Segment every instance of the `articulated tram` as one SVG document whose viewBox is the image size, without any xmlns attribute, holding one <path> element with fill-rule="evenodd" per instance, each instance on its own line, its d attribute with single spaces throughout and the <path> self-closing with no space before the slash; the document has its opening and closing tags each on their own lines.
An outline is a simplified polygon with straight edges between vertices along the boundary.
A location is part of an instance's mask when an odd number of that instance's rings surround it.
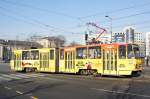
<svg viewBox="0 0 150 99">
<path fill-rule="evenodd" d="M 70 73 L 87 74 L 91 74 L 112 75 L 118 76 L 125 75 L 131 75 L 142 71 L 143 58 L 141 58 L 139 54 L 140 54 L 139 46 L 135 44 L 128 44 L 112 43 L 110 44 L 101 44 L 87 45 L 70 47 L 56 48 L 49 48 L 37 49 L 21 50 L 17 50 L 13 51 L 12 59 L 10 63 L 11 65 L 11 69 L 15 71 L 24 71 L 28 72 L 33 71 L 43 72 L 62 73 Z"/>
</svg>

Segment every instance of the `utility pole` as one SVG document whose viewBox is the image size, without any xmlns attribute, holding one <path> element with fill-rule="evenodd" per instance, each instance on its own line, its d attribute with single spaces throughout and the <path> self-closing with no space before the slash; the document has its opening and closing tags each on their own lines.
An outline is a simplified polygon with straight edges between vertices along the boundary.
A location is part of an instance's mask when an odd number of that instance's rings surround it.
<svg viewBox="0 0 150 99">
<path fill-rule="evenodd" d="M 111 40 L 110 40 L 112 44 L 112 18 L 111 17 L 107 15 L 107 16 L 104 17 L 108 17 L 106 18 L 110 19 L 110 30 L 111 36 Z"/>
<path fill-rule="evenodd" d="M 17 49 L 17 41 L 19 37 L 20 36 L 16 35 L 15 44 L 15 49 Z"/>
</svg>

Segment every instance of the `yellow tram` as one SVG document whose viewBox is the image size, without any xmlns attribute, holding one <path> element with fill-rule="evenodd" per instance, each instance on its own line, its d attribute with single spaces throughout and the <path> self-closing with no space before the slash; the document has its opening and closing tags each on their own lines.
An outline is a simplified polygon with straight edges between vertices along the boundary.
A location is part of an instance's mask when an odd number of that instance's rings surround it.
<svg viewBox="0 0 150 99">
<path fill-rule="evenodd" d="M 117 44 L 106 44 L 90 45 L 86 46 L 68 47 L 64 48 L 65 58 L 65 63 L 64 68 L 66 68 L 62 71 L 60 70 L 61 72 L 74 73 L 78 73 L 82 74 L 93 73 L 91 74 L 98 73 L 104 75 L 130 75 L 134 73 L 140 72 L 142 71 L 142 67 L 143 59 L 140 57 L 139 52 L 140 54 L 138 45 L 134 44 L 119 44 L 115 43 Z"/>
<path fill-rule="evenodd" d="M 54 48 L 45 48 L 41 49 L 37 49 L 21 50 L 17 50 L 13 51 L 12 60 L 10 61 L 11 65 L 11 69 L 15 71 L 23 71 L 28 72 L 33 71 L 48 72 L 55 72 L 58 66 L 55 65 L 57 65 L 55 61 L 56 60 L 56 56 L 55 54 L 57 50 L 58 52 L 58 49 Z"/>
<path fill-rule="evenodd" d="M 29 71 L 50 72 L 69 73 L 90 74 L 112 75 L 118 76 L 123 75 L 131 75 L 142 71 L 143 58 L 140 57 L 140 51 L 138 45 L 134 44 L 127 44 L 113 43 L 111 44 L 101 44 L 87 45 L 71 47 L 57 48 L 49 48 L 39 49 L 21 50 L 17 50 L 13 52 L 13 57 L 11 61 L 11 66 L 12 70 L 18 71 L 22 71 L 23 70 L 28 72 Z"/>
</svg>

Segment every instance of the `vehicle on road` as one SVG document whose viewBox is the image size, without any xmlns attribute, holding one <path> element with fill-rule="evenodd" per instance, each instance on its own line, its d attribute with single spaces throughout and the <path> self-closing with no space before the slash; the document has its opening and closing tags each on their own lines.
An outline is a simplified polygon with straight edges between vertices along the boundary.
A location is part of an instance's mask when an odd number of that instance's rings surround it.
<svg viewBox="0 0 150 99">
<path fill-rule="evenodd" d="M 112 43 L 110 44 L 97 44 L 78 46 L 71 47 L 55 48 L 47 48 L 37 49 L 21 50 L 17 50 L 13 51 L 13 53 L 12 58 L 10 63 L 11 65 L 11 69 L 15 71 L 24 71 L 28 72 L 33 71 L 43 72 L 62 73 L 67 73 L 84 74 L 89 74 L 112 75 L 117 76 L 126 75 L 130 75 L 138 73 L 142 71 L 142 65 L 144 61 L 142 57 L 140 57 L 140 53 L 139 46 L 135 44 L 131 44 L 123 43 L 124 44 L 118 43 Z"/>
</svg>

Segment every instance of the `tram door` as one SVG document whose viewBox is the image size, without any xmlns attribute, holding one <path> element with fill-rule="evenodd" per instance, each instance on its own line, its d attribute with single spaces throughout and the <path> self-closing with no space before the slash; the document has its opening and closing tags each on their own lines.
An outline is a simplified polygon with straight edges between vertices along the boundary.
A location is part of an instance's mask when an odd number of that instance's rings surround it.
<svg viewBox="0 0 150 99">
<path fill-rule="evenodd" d="M 22 56 L 21 53 L 22 52 L 16 52 L 18 53 L 14 53 L 14 69 L 17 70 L 22 70 L 22 68 L 21 65 L 22 67 L 21 60 L 22 59 L 21 56 Z"/>
<path fill-rule="evenodd" d="M 49 52 L 40 52 L 40 71 L 49 71 Z"/>
<path fill-rule="evenodd" d="M 65 51 L 65 72 L 70 73 L 74 73 L 75 71 L 75 52 L 71 50 L 72 51 Z"/>
<path fill-rule="evenodd" d="M 103 74 L 110 75 L 116 75 L 117 73 L 117 48 L 113 47 L 115 48 L 111 47 L 109 48 L 104 48 L 102 49 L 103 55 Z"/>
</svg>

